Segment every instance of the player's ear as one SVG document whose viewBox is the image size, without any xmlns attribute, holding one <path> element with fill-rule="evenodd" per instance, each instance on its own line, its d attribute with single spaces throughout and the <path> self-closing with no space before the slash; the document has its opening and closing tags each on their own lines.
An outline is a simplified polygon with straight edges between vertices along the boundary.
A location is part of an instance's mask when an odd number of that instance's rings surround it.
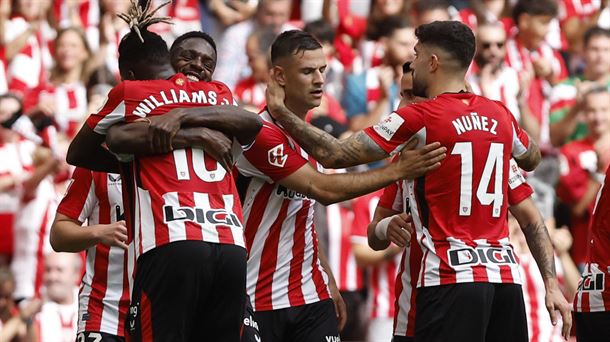
<svg viewBox="0 0 610 342">
<path fill-rule="evenodd" d="M 281 66 L 280 66 L 277 65 L 272 68 L 272 77 L 274 77 L 276 81 L 279 85 L 284 86 L 286 85 L 286 79 L 285 72 Z"/>
<path fill-rule="evenodd" d="M 435 54 L 431 54 L 429 62 L 429 68 L 430 72 L 435 72 L 439 67 L 439 60 L 437 55 Z"/>
</svg>

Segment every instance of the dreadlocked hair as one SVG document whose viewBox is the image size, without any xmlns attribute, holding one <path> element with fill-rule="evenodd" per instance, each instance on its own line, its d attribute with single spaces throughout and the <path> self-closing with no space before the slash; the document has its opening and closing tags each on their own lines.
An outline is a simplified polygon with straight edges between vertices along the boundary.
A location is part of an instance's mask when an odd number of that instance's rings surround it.
<svg viewBox="0 0 610 342">
<path fill-rule="evenodd" d="M 154 9 L 151 9 L 151 0 L 145 0 L 143 6 L 139 5 L 137 0 L 131 0 L 132 5 L 127 13 L 121 13 L 117 15 L 130 26 L 130 32 L 123 37 L 119 45 L 119 68 L 121 72 L 128 70 L 133 70 L 139 64 L 158 65 L 166 63 L 169 59 L 169 51 L 166 43 L 158 34 L 148 31 L 147 27 L 160 22 L 164 23 L 171 24 L 170 17 L 156 17 L 154 16 L 157 11 L 171 2 L 171 0 L 164 3 Z"/>
</svg>

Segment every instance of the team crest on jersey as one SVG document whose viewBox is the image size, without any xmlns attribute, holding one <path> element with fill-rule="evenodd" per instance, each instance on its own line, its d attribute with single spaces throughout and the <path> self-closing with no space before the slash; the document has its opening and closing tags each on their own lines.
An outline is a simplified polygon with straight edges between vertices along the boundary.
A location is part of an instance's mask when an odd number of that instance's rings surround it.
<svg viewBox="0 0 610 342">
<path fill-rule="evenodd" d="M 279 167 L 284 167 L 285 164 L 287 160 L 288 156 L 284 154 L 284 144 L 279 144 L 273 148 L 268 151 L 268 160 L 269 164 Z"/>
<path fill-rule="evenodd" d="M 180 78 L 177 78 L 175 81 L 175 83 L 179 86 L 183 86 L 185 83 L 184 79 Z"/>
<path fill-rule="evenodd" d="M 390 115 L 380 122 L 372 127 L 376 132 L 387 141 L 390 141 L 395 134 L 404 122 L 404 120 L 401 116 L 396 113 L 391 113 Z"/>
</svg>

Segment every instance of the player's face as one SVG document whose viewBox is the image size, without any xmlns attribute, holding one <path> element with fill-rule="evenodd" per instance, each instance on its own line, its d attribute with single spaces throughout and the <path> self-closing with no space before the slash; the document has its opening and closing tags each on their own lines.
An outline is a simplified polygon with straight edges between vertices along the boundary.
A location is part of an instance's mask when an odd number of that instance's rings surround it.
<svg viewBox="0 0 610 342">
<path fill-rule="evenodd" d="M 415 58 L 411 65 L 412 74 L 413 78 L 413 95 L 421 97 L 427 97 L 427 93 L 429 74 L 429 62 L 431 57 L 429 51 L 421 43 L 417 43 L 414 49 L 415 51 Z"/>
<path fill-rule="evenodd" d="M 587 68 L 597 75 L 602 75 L 610 73 L 610 37 L 602 36 L 598 36 L 590 39 L 584 51 Z"/>
<path fill-rule="evenodd" d="M 320 105 L 323 93 L 323 87 L 325 79 L 324 73 L 327 65 L 323 50 L 321 48 L 314 50 L 307 50 L 296 54 L 287 59 L 283 67 L 284 81 L 284 86 L 287 100 L 309 110 Z"/>
<path fill-rule="evenodd" d="M 483 65 L 489 64 L 498 65 L 503 61 L 506 54 L 505 41 L 506 35 L 502 27 L 494 26 L 482 26 L 477 33 L 477 60 Z"/>
<path fill-rule="evenodd" d="M 201 38 L 190 38 L 183 41 L 176 48 L 178 51 L 173 58 L 171 62 L 174 69 L 175 70 L 184 74 L 192 81 L 211 81 L 216 65 L 217 56 L 213 48 L 208 42 Z"/>
<path fill-rule="evenodd" d="M 413 28 L 402 28 L 404 29 L 395 30 L 394 34 L 386 40 L 386 51 L 389 64 L 395 66 L 402 65 L 405 61 L 414 59 L 413 51 L 416 41 Z"/>
<path fill-rule="evenodd" d="M 78 256 L 66 253 L 53 253 L 48 256 L 45 264 L 44 283 L 48 297 L 53 301 L 60 302 L 71 296 L 78 277 L 76 270 L 74 268 L 74 258 Z"/>
<path fill-rule="evenodd" d="M 610 93 L 606 92 L 589 94 L 586 99 L 585 116 L 590 132 L 600 135 L 610 131 Z"/>
<path fill-rule="evenodd" d="M 68 71 L 80 65 L 89 57 L 84 43 L 80 35 L 76 31 L 70 30 L 63 33 L 56 42 L 56 62 L 61 70 Z"/>
</svg>

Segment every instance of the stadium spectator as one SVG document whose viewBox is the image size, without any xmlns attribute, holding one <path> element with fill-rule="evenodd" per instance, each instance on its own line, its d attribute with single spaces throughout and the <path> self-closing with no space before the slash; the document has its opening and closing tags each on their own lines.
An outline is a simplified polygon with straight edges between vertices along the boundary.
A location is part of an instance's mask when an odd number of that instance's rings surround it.
<svg viewBox="0 0 610 342">
<path fill-rule="evenodd" d="M 597 27 L 593 27 L 585 32 L 583 42 L 585 47 L 584 52 L 585 67 L 582 74 L 571 78 L 557 85 L 553 89 L 550 100 L 550 138 L 553 146 L 560 146 L 570 141 L 584 138 L 587 134 L 587 130 L 583 115 L 584 95 L 588 90 L 597 85 L 606 85 L 610 90 L 610 30 Z"/>
<path fill-rule="evenodd" d="M 450 5 L 446 0 L 429 0 L 425 1 L 416 1 L 412 14 L 413 21 L 416 27 L 420 25 L 430 23 L 436 21 L 443 21 L 450 20 L 451 16 L 449 11 Z"/>
<path fill-rule="evenodd" d="M 224 83 L 231 89 L 235 89 L 234 87 L 239 79 L 246 76 L 250 73 L 246 52 L 246 41 L 252 32 L 264 29 L 269 29 L 276 34 L 294 27 L 288 23 L 291 7 L 291 0 L 260 0 L 254 18 L 234 25 L 228 28 L 224 33 L 218 44 L 218 64 L 216 72 L 215 79 L 220 80 Z"/>
<path fill-rule="evenodd" d="M 82 0 L 78 1 L 66 0 L 54 0 L 52 7 L 53 15 L 57 22 L 57 29 L 63 29 L 73 27 L 78 27 L 83 31 L 86 37 L 86 41 L 93 51 L 97 51 L 100 44 L 100 0 Z"/>
<path fill-rule="evenodd" d="M 336 56 L 336 49 L 334 45 L 335 39 L 335 32 L 333 27 L 327 22 L 323 20 L 316 20 L 306 24 L 303 30 L 309 33 L 317 39 L 322 45 L 327 61 L 327 68 L 325 72 L 325 80 L 324 91 L 325 95 L 331 96 L 335 99 L 341 99 L 342 97 L 344 78 L 344 66 L 338 59 Z"/>
<path fill-rule="evenodd" d="M 560 10 L 558 18 L 560 26 L 561 50 L 568 51 L 574 54 L 579 54 L 585 52 L 583 42 L 584 33 L 591 28 L 601 24 L 600 17 L 603 9 L 608 6 L 608 1 L 574 0 L 558 0 Z"/>
<path fill-rule="evenodd" d="M 252 33 L 246 42 L 246 52 L 248 59 L 248 64 L 251 70 L 251 75 L 245 79 L 241 79 L 235 86 L 235 96 L 239 104 L 248 108 L 254 112 L 258 112 L 263 109 L 265 102 L 265 93 L 266 85 L 269 79 L 270 57 L 270 48 L 276 35 L 273 31 L 267 30 L 257 30 Z"/>
<path fill-rule="evenodd" d="M 369 126 L 381 120 L 397 106 L 400 100 L 398 83 L 402 74 L 401 69 L 403 64 L 411 58 L 415 40 L 413 34 L 414 30 L 404 18 L 396 16 L 386 18 L 382 40 L 384 55 L 382 64 L 374 68 L 368 69 L 362 73 L 347 76 L 343 97 L 341 102 L 346 111 L 350 129 L 356 131 Z"/>
<path fill-rule="evenodd" d="M 475 32 L 478 30 L 478 25 L 494 23 L 503 19 L 502 16 L 508 5 L 506 0 L 470 0 L 470 6 L 460 9 L 457 16 L 453 19 L 461 21 L 468 26 Z"/>
<path fill-rule="evenodd" d="M 568 143 L 561 148 L 560 165 L 560 176 L 557 188 L 557 194 L 562 203 L 569 207 L 569 226 L 575 241 L 570 254 L 581 270 L 586 260 L 587 239 L 589 223 L 595 203 L 595 199 L 601 182 L 596 175 L 610 165 L 610 94 L 606 87 L 597 87 L 584 94 L 583 112 L 590 134 L 585 138 Z"/>
<path fill-rule="evenodd" d="M 39 341 L 71 342 L 75 340 L 77 325 L 78 308 L 77 303 L 77 285 L 82 272 L 82 265 L 80 256 L 76 254 L 50 252 L 45 259 L 44 284 L 44 295 L 45 299 L 40 312 L 36 318 L 36 324 L 38 327 Z"/>
<path fill-rule="evenodd" d="M 610 279 L 609 260 L 610 243 L 608 231 L 610 224 L 610 168 L 606 169 L 604 185 L 600 192 L 597 206 L 594 211 L 591 223 L 591 229 L 589 251 L 587 258 L 587 263 L 578 287 L 578 292 L 574 299 L 574 304 L 577 341 L 593 341 L 610 339 L 610 288 L 603 285 L 609 283 Z"/>
<path fill-rule="evenodd" d="M 0 267 L 0 341 L 5 342 L 38 342 L 33 321 L 34 316 L 40 309 L 42 303 L 39 299 L 35 299 L 25 305 L 20 310 L 15 304 L 13 300 L 13 293 L 15 289 L 15 280 L 13 275 L 9 269 L 5 267 Z"/>
<path fill-rule="evenodd" d="M 130 0 L 100 0 L 101 15 L 99 27 L 100 35 L 99 49 L 96 54 L 101 60 L 101 64 L 106 66 L 115 77 L 119 80 L 118 50 L 120 42 L 123 36 L 129 32 L 129 28 L 127 24 L 116 15 L 122 13 L 127 13 L 130 4 Z"/>
<path fill-rule="evenodd" d="M 506 56 L 506 34 L 502 25 L 500 22 L 478 25 L 477 34 L 477 48 L 473 63 L 467 75 L 467 79 L 474 93 L 498 101 L 502 101 L 516 118 L 521 123 L 521 112 L 519 108 L 519 98 L 521 92 L 517 72 L 512 68 L 506 65 L 504 61 Z"/>
<path fill-rule="evenodd" d="M 523 89 L 526 93 L 527 105 L 536 125 L 528 126 L 528 133 L 543 145 L 549 143 L 548 98 L 552 87 L 567 76 L 567 71 L 562 57 L 545 42 L 545 37 L 548 33 L 551 20 L 557 16 L 558 9 L 555 0 L 520 0 L 513 9 L 512 16 L 517 29 L 515 35 L 510 37 L 506 44 L 507 51 L 506 58 L 506 63 L 518 72 L 520 78 L 524 83 Z"/>
</svg>

